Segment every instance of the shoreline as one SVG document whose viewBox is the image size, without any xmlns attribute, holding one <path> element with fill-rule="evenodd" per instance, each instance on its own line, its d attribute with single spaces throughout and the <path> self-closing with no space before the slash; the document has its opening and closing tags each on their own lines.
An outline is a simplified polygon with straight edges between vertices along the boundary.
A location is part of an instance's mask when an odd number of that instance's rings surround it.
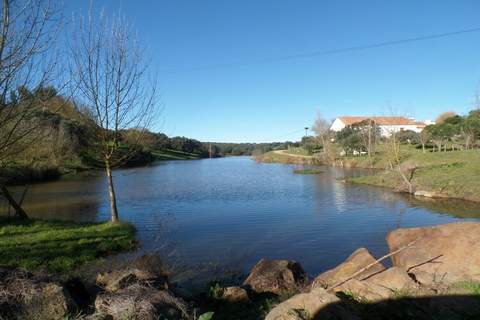
<svg viewBox="0 0 480 320">
<path fill-rule="evenodd" d="M 284 152 L 271 152 L 253 157 L 256 162 L 271 163 L 294 164 L 307 165 L 313 165 L 351 169 L 355 168 L 367 170 L 375 170 L 376 172 L 358 177 L 343 179 L 347 183 L 385 188 L 397 193 L 401 193 L 410 194 L 418 198 L 435 199 L 452 199 L 476 203 L 480 203 L 480 197 L 477 192 L 454 192 L 447 190 L 445 186 L 437 185 L 432 185 L 429 189 L 420 182 L 415 190 L 412 194 L 405 188 L 404 183 L 393 170 L 385 170 L 385 166 L 381 159 L 372 158 L 370 163 L 367 164 L 364 157 L 352 158 L 338 158 L 328 163 L 314 156 L 290 155 L 283 150 L 280 150 Z M 449 168 L 459 164 L 450 160 L 451 164 L 446 161 L 440 165 Z M 425 166 L 419 166 L 419 170 L 431 168 Z M 448 187 L 449 180 L 447 176 L 446 182 Z"/>
<path fill-rule="evenodd" d="M 167 266 L 158 254 L 147 254 L 119 264 L 105 265 L 100 268 L 77 269 L 76 273 L 55 274 L 43 272 L 37 268 L 20 269 L 13 265 L 3 269 L 0 275 L 0 287 L 7 293 L 16 292 L 18 285 L 30 289 L 8 295 L 0 315 L 15 316 L 29 314 L 48 316 L 55 315 L 54 319 L 63 319 L 71 314 L 82 315 L 89 319 L 106 319 L 110 316 L 116 319 L 130 310 L 142 310 L 153 319 L 167 311 L 170 319 L 191 319 L 192 314 L 214 313 L 213 319 L 266 319 L 311 320 L 330 315 L 332 304 L 349 316 L 341 319 L 351 319 L 390 315 L 389 319 L 429 319 L 430 313 L 425 310 L 435 311 L 438 306 L 418 302 L 457 298 L 443 306 L 442 312 L 447 308 L 453 315 L 480 314 L 480 278 L 472 262 L 480 256 L 474 248 L 478 234 L 479 222 L 458 222 L 415 228 L 401 228 L 390 231 L 385 238 L 390 251 L 382 257 L 375 257 L 364 247 L 358 248 L 336 266 L 310 277 L 298 261 L 284 259 L 260 259 L 245 276 L 234 279 L 224 272 L 212 279 L 201 292 L 192 295 L 170 280 L 174 266 Z M 440 254 L 442 258 L 441 266 L 428 262 Z M 436 280 L 437 267 L 448 276 Z M 387 259 L 392 260 L 392 267 L 386 267 L 383 262 Z M 303 311 L 297 316 L 292 311 Z M 419 265 L 417 260 L 428 261 Z M 36 295 L 35 299 L 30 299 L 30 294 Z M 42 309 L 36 309 L 40 302 Z"/>
</svg>

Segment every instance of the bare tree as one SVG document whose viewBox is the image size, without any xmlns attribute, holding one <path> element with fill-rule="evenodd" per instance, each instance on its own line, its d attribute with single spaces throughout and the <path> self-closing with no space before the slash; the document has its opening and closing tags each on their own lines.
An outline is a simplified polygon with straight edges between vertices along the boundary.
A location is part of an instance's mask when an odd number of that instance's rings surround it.
<svg viewBox="0 0 480 320">
<path fill-rule="evenodd" d="M 425 153 L 426 153 L 426 145 L 430 139 L 430 135 L 428 131 L 424 129 L 419 132 L 418 133 L 418 138 L 420 143 L 422 147 L 422 152 Z"/>
<path fill-rule="evenodd" d="M 412 161 L 402 162 L 402 158 L 401 151 L 400 142 L 398 139 L 396 130 L 392 130 L 387 138 L 385 145 L 386 149 L 386 153 L 390 168 L 399 175 L 406 185 L 409 193 L 414 193 L 414 186 L 412 182 L 415 172 L 417 168 L 416 164 Z"/>
<path fill-rule="evenodd" d="M 327 151 L 328 138 L 330 134 L 330 122 L 325 119 L 321 116 L 320 112 L 317 112 L 317 116 L 314 123 L 312 127 L 312 130 L 316 133 L 318 138 L 320 139 L 322 144 L 323 152 L 326 153 Z"/>
<path fill-rule="evenodd" d="M 39 122 L 34 119 L 39 111 L 38 105 L 39 97 L 32 98 L 22 93 L 46 87 L 54 82 L 56 75 L 54 71 L 58 65 L 54 54 L 51 50 L 54 46 L 60 25 L 59 12 L 55 5 L 48 0 L 3 0 L 2 4 L 0 24 L 0 170 L 5 168 L 10 162 L 39 136 L 35 134 Z M 0 181 L 0 190 L 19 217 L 27 218 L 27 215 L 8 190 L 4 181 Z"/>
<path fill-rule="evenodd" d="M 89 114 L 93 117 L 99 149 L 99 155 L 103 162 L 107 174 L 111 214 L 111 221 L 116 222 L 119 218 L 115 190 L 113 181 L 112 168 L 126 161 L 133 154 L 134 145 L 122 145 L 121 135 L 123 131 L 132 128 L 140 132 L 146 132 L 156 113 L 156 86 L 155 82 L 148 81 L 147 63 L 143 57 L 143 51 L 140 47 L 128 24 L 121 17 L 114 17 L 108 18 L 102 13 L 98 19 L 94 19 L 91 12 L 86 19 L 82 18 L 76 21 L 73 41 L 71 47 L 71 73 L 79 93 L 79 97 L 89 109 Z M 142 139 L 142 134 L 138 134 L 136 140 Z"/>
</svg>

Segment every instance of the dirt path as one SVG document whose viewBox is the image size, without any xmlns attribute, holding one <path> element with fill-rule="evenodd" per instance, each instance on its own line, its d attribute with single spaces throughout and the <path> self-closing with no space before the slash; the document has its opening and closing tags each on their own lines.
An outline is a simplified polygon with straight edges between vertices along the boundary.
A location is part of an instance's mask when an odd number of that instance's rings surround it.
<svg viewBox="0 0 480 320">
<path fill-rule="evenodd" d="M 288 156 L 299 158 L 304 158 L 308 159 L 312 158 L 312 156 L 308 156 L 304 155 L 294 154 L 288 153 L 288 150 L 274 150 L 276 151 L 272 151 L 275 153 Z"/>
</svg>

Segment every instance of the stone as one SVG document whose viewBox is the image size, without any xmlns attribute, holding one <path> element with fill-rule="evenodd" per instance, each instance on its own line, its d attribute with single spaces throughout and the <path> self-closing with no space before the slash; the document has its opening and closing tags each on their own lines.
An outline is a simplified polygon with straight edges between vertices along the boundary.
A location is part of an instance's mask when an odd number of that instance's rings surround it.
<svg viewBox="0 0 480 320">
<path fill-rule="evenodd" d="M 402 268 L 410 274 L 420 283 L 426 285 L 432 285 L 436 283 L 450 283 L 467 280 L 474 281 L 480 281 L 480 234 L 480 222 L 459 222 L 455 223 L 419 228 L 398 229 L 389 233 L 386 239 L 391 253 L 415 241 L 412 247 L 395 254 L 391 259 L 394 266 Z"/>
<path fill-rule="evenodd" d="M 419 286 L 415 282 L 407 273 L 404 269 L 397 267 L 392 267 L 382 272 L 377 274 L 376 274 L 365 280 L 365 282 L 372 283 L 381 287 L 389 289 L 392 291 L 400 291 L 405 293 L 411 291 L 418 289 Z"/>
<path fill-rule="evenodd" d="M 272 309 L 265 318 L 265 320 L 297 320 L 312 319 L 316 318 L 321 319 L 336 319 L 340 320 L 353 319 L 358 319 L 358 318 L 346 310 L 341 304 L 341 300 L 334 295 L 329 293 L 324 288 L 316 288 L 309 291 L 311 292 L 298 294 L 283 302 Z"/>
<path fill-rule="evenodd" d="M 187 317 L 187 307 L 184 301 L 174 296 L 168 290 L 160 290 L 138 284 L 134 284 L 128 287 L 118 290 L 115 292 L 107 292 L 99 294 L 95 301 L 95 307 L 96 313 L 107 315 L 113 320 L 129 319 L 133 317 L 144 320 L 165 319 L 182 319 Z"/>
<path fill-rule="evenodd" d="M 316 277 L 312 284 L 312 288 L 319 287 L 328 288 L 335 284 L 337 284 L 347 279 L 360 270 L 370 264 L 376 261 L 376 260 L 366 248 L 360 248 L 355 251 L 342 263 L 336 267 L 323 273 Z M 360 280 L 368 277 L 385 270 L 385 268 L 381 263 L 377 263 L 354 278 Z"/>
<path fill-rule="evenodd" d="M 134 268 L 130 268 L 122 270 L 116 270 L 99 274 L 98 274 L 95 282 L 109 292 L 114 292 L 121 289 L 125 288 L 135 283 L 138 283 L 147 285 L 151 285 L 155 284 L 155 287 L 162 289 L 168 289 L 167 279 L 159 277 L 158 275 L 147 270 L 143 270 Z"/>
<path fill-rule="evenodd" d="M 222 296 L 223 300 L 233 303 L 245 303 L 250 302 L 250 300 L 247 292 L 245 289 L 238 287 L 235 286 L 231 287 L 226 287 L 223 292 Z"/>
<path fill-rule="evenodd" d="M 333 289 L 336 292 L 343 292 L 344 294 L 349 296 L 358 302 L 374 302 L 389 298 L 394 295 L 391 290 L 367 281 L 361 281 L 356 279 L 352 279 L 347 282 Z"/>
<path fill-rule="evenodd" d="M 12 272 L 0 286 L 0 290 L 5 293 L 4 297 L 5 299 L 1 301 L 2 307 L 0 311 L 0 317 L 24 319 L 46 319 L 53 320 L 66 318 L 77 309 L 76 305 L 66 289 L 58 283 L 42 281 L 32 278 L 28 275 L 21 273 Z"/>
<path fill-rule="evenodd" d="M 257 294 L 268 293 L 278 295 L 288 292 L 296 292 L 304 287 L 308 280 L 307 276 L 300 264 L 294 261 L 286 260 L 271 260 L 261 259 L 254 267 L 243 284 Z"/>
</svg>

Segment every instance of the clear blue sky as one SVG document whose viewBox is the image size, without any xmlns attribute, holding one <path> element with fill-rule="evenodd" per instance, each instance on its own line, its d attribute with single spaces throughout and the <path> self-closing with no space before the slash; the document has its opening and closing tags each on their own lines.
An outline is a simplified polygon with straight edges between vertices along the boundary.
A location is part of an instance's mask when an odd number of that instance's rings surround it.
<svg viewBox="0 0 480 320">
<path fill-rule="evenodd" d="M 480 27 L 480 1 L 476 0 L 399 0 L 395 1 L 289 0 L 189 0 L 129 1 L 128 0 L 94 1 L 95 11 L 103 7 L 107 12 L 122 11 L 138 32 L 141 41 L 146 44 L 152 61 L 150 66 L 158 72 L 162 104 L 164 108 L 162 123 L 158 123 L 153 129 L 171 135 L 181 135 L 205 141 L 244 142 L 260 142 L 276 140 L 298 140 L 301 136 L 303 126 L 311 126 L 318 110 L 328 120 L 340 115 L 385 115 L 393 112 L 421 119 L 434 119 L 438 113 L 449 110 L 465 113 L 472 108 L 473 96 L 480 83 L 480 32 L 386 47 L 306 58 L 245 65 L 240 64 L 275 57 L 377 43 Z M 88 1 L 71 1 L 66 4 L 67 15 L 86 10 Z M 236 65 L 231 67 L 212 67 L 232 63 Z"/>
</svg>

